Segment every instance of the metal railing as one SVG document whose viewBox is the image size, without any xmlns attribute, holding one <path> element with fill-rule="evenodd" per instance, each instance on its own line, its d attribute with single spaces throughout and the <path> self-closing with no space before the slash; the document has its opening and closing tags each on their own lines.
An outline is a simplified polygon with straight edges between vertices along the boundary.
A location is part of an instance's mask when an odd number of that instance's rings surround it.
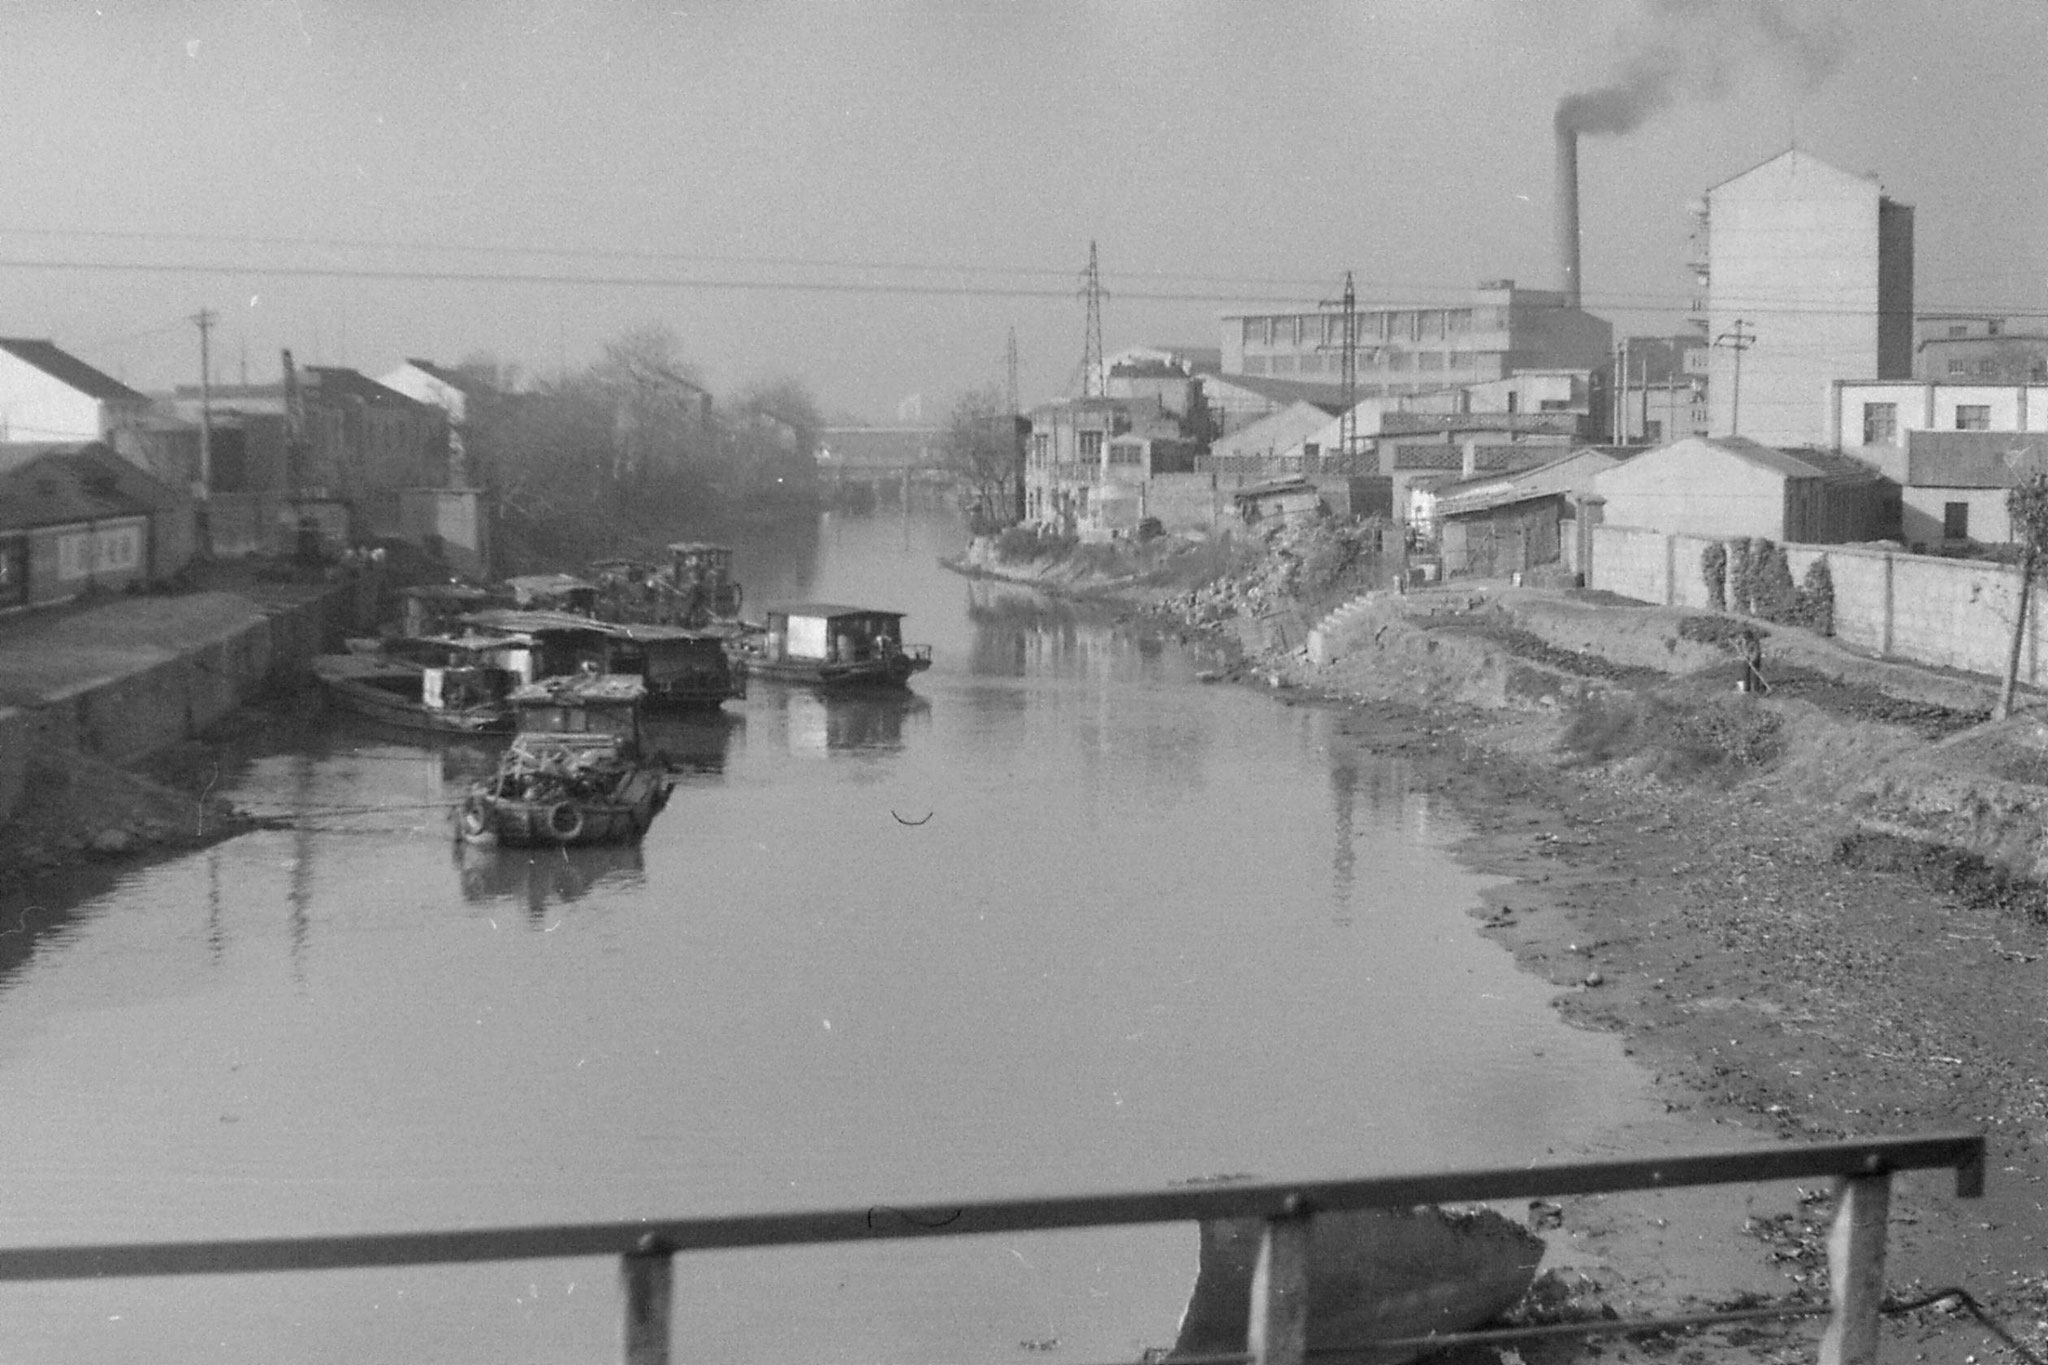
<svg viewBox="0 0 2048 1365">
<path fill-rule="evenodd" d="M 1301 1365 L 1307 1355 L 1309 1230 L 1318 1212 L 1507 1200 L 1829 1177 L 1840 1183 L 1829 1239 L 1830 1319 L 1821 1343 L 1820 1365 L 1862 1365 L 1876 1359 L 1891 1176 L 1906 1170 L 1953 1169 L 1958 1197 L 1981 1197 L 1986 1149 L 1982 1134 L 1954 1133 L 1656 1157 L 1332 1181 L 1217 1183 L 1150 1191 L 595 1224 L 220 1241 L 0 1248 L 0 1282 L 371 1268 L 603 1256 L 620 1258 L 623 1298 L 622 1359 L 629 1365 L 666 1365 L 670 1357 L 673 1257 L 688 1252 L 1227 1219 L 1261 1218 L 1265 1225 L 1253 1280 L 1246 1359 L 1258 1365 Z"/>
</svg>

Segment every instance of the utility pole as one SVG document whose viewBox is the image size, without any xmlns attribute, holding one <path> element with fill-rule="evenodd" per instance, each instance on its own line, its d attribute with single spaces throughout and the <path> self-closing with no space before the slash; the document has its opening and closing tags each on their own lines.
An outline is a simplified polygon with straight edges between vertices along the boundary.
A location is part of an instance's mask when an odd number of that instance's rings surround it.
<svg viewBox="0 0 2048 1365">
<path fill-rule="evenodd" d="M 1020 425 L 1019 370 L 1017 344 L 1014 325 L 1009 329 L 1006 347 L 1006 419 L 1009 425 L 1007 440 L 1012 453 L 1015 484 L 1013 496 L 1012 520 L 1020 524 L 1026 516 L 1026 478 L 1024 442 Z"/>
<path fill-rule="evenodd" d="M 1101 329 L 1101 301 L 1103 294 L 1100 282 L 1096 242 L 1091 239 L 1088 262 L 1084 275 L 1082 293 L 1086 302 L 1086 317 L 1081 397 L 1102 397 L 1106 395 Z"/>
<path fill-rule="evenodd" d="M 1340 420 L 1339 447 L 1345 462 L 1344 473 L 1351 473 L 1350 461 L 1357 447 L 1357 419 L 1356 412 L 1358 319 L 1353 273 L 1347 270 L 1341 299 L 1323 300 L 1320 306 L 1326 309 L 1334 306 L 1341 310 L 1340 336 L 1342 409 Z"/>
<path fill-rule="evenodd" d="M 198 328 L 200 341 L 202 406 L 201 414 L 198 482 L 198 496 L 202 502 L 210 499 L 212 477 L 211 456 L 212 435 L 210 409 L 211 392 L 210 377 L 210 331 L 218 316 L 208 308 L 203 308 L 191 318 Z"/>
<path fill-rule="evenodd" d="M 1723 333 L 1714 340 L 1713 345 L 1729 347 L 1734 353 L 1733 380 L 1731 390 L 1731 426 L 1730 435 L 1739 435 L 1739 403 L 1742 354 L 1756 339 L 1755 334 L 1744 331 L 1748 325 L 1746 320 L 1738 318 L 1734 323 L 1731 331 Z"/>
</svg>

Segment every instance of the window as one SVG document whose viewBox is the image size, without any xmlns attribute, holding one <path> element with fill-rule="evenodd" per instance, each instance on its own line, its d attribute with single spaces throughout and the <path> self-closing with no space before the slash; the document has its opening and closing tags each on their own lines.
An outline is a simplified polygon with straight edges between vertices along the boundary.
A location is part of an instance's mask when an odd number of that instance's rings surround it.
<svg viewBox="0 0 2048 1365">
<path fill-rule="evenodd" d="M 1648 443 L 1661 443 L 1664 439 L 1663 421 L 1657 419 L 1648 419 L 1645 423 L 1644 438 Z"/>
<path fill-rule="evenodd" d="M 1968 335 L 1968 326 L 1963 324 L 1952 324 L 1947 327 L 1947 336 L 1953 338 L 1964 337 Z"/>
<path fill-rule="evenodd" d="M 1263 323 L 1261 319 L 1247 317 L 1241 319 L 1241 339 L 1243 343 L 1254 344 L 1264 341 Z"/>
<path fill-rule="evenodd" d="M 1863 445 L 1890 445 L 1896 443 L 1897 421 L 1895 403 L 1868 402 L 1863 405 Z"/>
<path fill-rule="evenodd" d="M 1082 461 L 1099 461 L 1103 450 L 1104 432 L 1096 431 L 1082 431 L 1078 435 L 1079 454 Z"/>
<path fill-rule="evenodd" d="M 1951 358 L 1948 362 L 1947 367 L 1948 373 L 1952 375 L 1961 375 L 1969 373 L 1970 367 L 1968 360 Z"/>
<path fill-rule="evenodd" d="M 1989 405 L 1979 405 L 1959 404 L 1956 409 L 1955 429 L 1960 431 L 1967 430 L 1981 431 L 1990 429 Z"/>
<path fill-rule="evenodd" d="M 1969 504 L 1965 502 L 1948 502 L 1944 504 L 1943 523 L 1943 539 L 1954 540 L 1965 540 L 1969 538 L 1968 525 Z"/>
<path fill-rule="evenodd" d="M 1416 353 L 1416 369 L 1421 370 L 1440 370 L 1444 368 L 1444 358 L 1443 353 L 1434 351 L 1424 351 Z"/>
</svg>

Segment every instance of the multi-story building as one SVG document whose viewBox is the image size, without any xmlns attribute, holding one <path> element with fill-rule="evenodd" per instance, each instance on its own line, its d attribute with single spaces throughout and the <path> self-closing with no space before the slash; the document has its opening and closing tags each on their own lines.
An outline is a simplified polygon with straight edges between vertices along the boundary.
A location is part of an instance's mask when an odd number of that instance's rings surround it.
<svg viewBox="0 0 2048 1365">
<path fill-rule="evenodd" d="M 2005 543 L 2012 533 L 2004 498 L 2018 481 L 2048 465 L 2048 387 L 2024 382 L 1847 381 L 1834 384 L 1829 405 L 1831 445 L 1883 473 L 1902 489 L 1901 537 L 1914 546 Z"/>
<path fill-rule="evenodd" d="M 1522 289 L 1506 279 L 1483 282 L 1465 303 L 1384 305 L 1360 309 L 1355 315 L 1356 398 L 1394 397 L 1504 378 L 1526 369 L 1602 369 L 1611 363 L 1612 325 L 1569 304 L 1562 291 Z M 1343 372 L 1344 318 L 1340 311 L 1227 314 L 1222 319 L 1222 373 L 1338 385 Z"/>
<path fill-rule="evenodd" d="M 1204 448 L 1187 437 L 1183 417 L 1163 407 L 1155 394 L 1137 398 L 1083 397 L 1047 403 L 1029 413 L 1031 428 L 1026 447 L 1024 519 L 1085 534 L 1129 530 L 1146 516 L 1159 516 L 1170 524 L 1206 525 L 1213 515 L 1213 477 L 1195 472 L 1197 455 Z"/>
<path fill-rule="evenodd" d="M 481 493 L 453 482 L 449 453 L 447 414 L 439 407 L 409 397 L 351 369 L 311 365 L 297 369 L 290 380 L 267 384 L 216 386 L 205 396 L 194 386 L 179 386 L 172 401 L 180 418 L 198 423 L 202 404 L 214 433 L 214 491 L 239 495 L 239 504 L 217 496 L 210 500 L 211 520 L 251 544 L 273 544 L 277 521 L 294 525 L 309 514 L 334 538 L 392 538 L 440 549 L 461 572 L 478 572 L 488 567 L 489 535 Z M 232 509 L 245 504 L 243 518 L 232 520 Z M 345 507 L 346 524 L 329 519 Z"/>
<path fill-rule="evenodd" d="M 1922 380 L 1960 382 L 1981 381 L 2048 382 L 2048 332 L 2037 323 L 2015 327 L 2011 318 L 1996 314 L 1920 314 L 1914 321 L 1914 376 Z"/>
<path fill-rule="evenodd" d="M 1827 442 L 1829 384 L 1843 378 L 1905 379 L 1912 374 L 1913 210 L 1886 197 L 1875 178 L 1838 169 L 1802 150 L 1791 149 L 1708 190 L 1702 226 L 1709 347 L 1709 428 L 1713 435 L 1739 434 L 1771 447 L 1817 446 Z"/>
<path fill-rule="evenodd" d="M 1613 407 L 1611 440 L 1616 444 L 1659 443 L 1707 433 L 1710 418 L 1707 399 L 1709 351 L 1705 338 L 1695 332 L 1670 336 L 1636 336 L 1625 338 L 1618 346 L 1614 381 L 1609 394 Z"/>
</svg>

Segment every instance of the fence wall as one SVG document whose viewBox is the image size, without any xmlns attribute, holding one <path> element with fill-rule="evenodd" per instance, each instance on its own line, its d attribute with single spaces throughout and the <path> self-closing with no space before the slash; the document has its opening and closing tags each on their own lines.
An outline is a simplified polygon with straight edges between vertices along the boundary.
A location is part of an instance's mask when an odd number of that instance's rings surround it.
<svg viewBox="0 0 2048 1365">
<path fill-rule="evenodd" d="M 1784 545 L 1793 579 L 1798 584 L 1815 561 L 1826 560 L 1834 589 L 1834 635 L 1845 644 L 1887 658 L 1997 677 L 2004 673 L 2018 599 L 2019 577 L 2016 568 L 1982 561 L 1944 558 L 1862 546 Z M 1593 559 L 1587 578 L 1588 586 L 1644 602 L 1698 608 L 1712 606 L 1702 567 L 1702 554 L 1714 539 L 1690 535 L 1671 535 L 1649 529 L 1603 525 L 1593 529 Z M 2039 642 L 2048 620 L 2042 592 L 2032 597 L 2018 680 L 2033 686 L 2048 682 L 2048 655 Z"/>
</svg>

